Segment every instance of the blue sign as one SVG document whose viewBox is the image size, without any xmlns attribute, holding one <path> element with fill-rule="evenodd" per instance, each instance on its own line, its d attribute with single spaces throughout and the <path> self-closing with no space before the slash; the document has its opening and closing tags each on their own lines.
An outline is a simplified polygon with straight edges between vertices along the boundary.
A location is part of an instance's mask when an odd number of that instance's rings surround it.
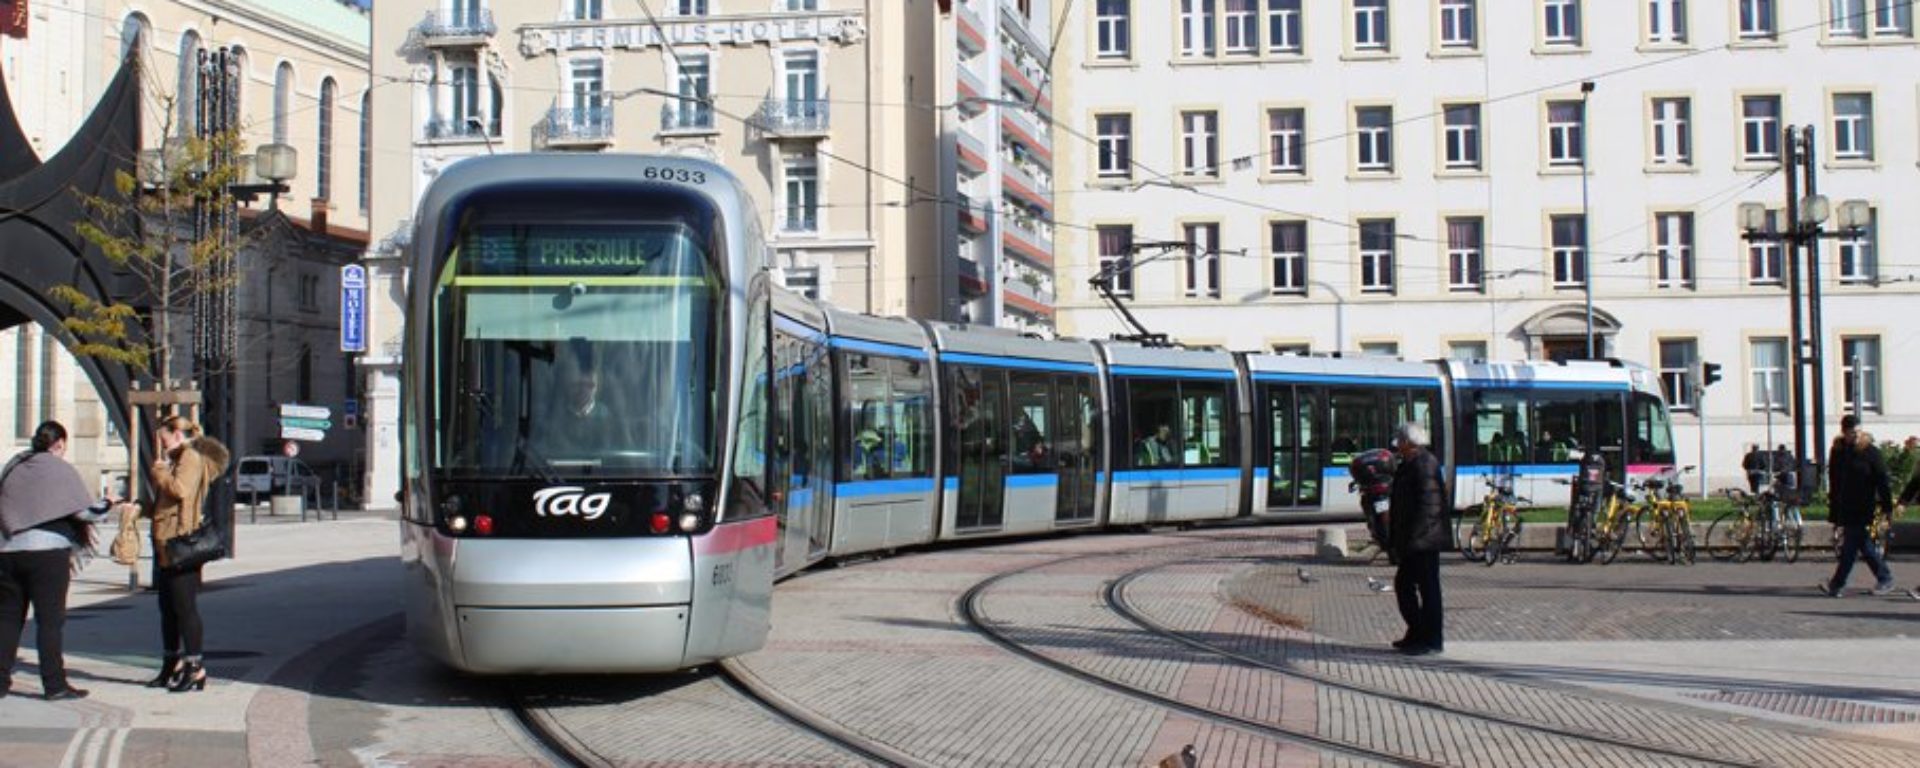
<svg viewBox="0 0 1920 768">
<path fill-rule="evenodd" d="M 341 287 L 340 348 L 342 352 L 358 352 L 363 353 L 367 350 L 366 327 L 366 307 L 367 283 L 365 267 L 357 264 L 348 264 L 341 267 L 340 282 Z"/>
</svg>

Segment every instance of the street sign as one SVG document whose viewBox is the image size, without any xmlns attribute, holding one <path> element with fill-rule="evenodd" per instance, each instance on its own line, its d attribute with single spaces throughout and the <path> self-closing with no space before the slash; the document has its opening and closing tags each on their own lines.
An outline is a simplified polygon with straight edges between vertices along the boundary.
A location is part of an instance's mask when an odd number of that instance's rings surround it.
<svg viewBox="0 0 1920 768">
<path fill-rule="evenodd" d="M 282 426 L 280 437 L 286 440 L 318 442 L 325 440 L 325 433 L 319 430 L 303 428 Z"/>
<path fill-rule="evenodd" d="M 325 420 L 331 418 L 331 410 L 325 406 L 315 406 L 295 404 L 280 404 L 279 409 L 280 418 L 292 418 Z"/>
<path fill-rule="evenodd" d="M 365 267 L 357 264 L 348 264 L 341 267 L 340 280 L 341 290 L 340 315 L 340 348 L 342 352 L 363 352 L 367 351 L 366 328 L 366 306 L 367 284 Z"/>
<path fill-rule="evenodd" d="M 299 448 L 298 443 L 290 439 L 283 438 L 284 442 L 282 448 L 282 454 L 288 458 L 296 458 L 299 453 Z"/>
<path fill-rule="evenodd" d="M 295 428 L 319 430 L 324 430 L 331 427 L 331 420 L 323 419 L 281 417 L 280 421 L 282 428 Z"/>
<path fill-rule="evenodd" d="M 353 398 L 346 398 L 343 403 L 343 413 L 347 416 L 357 416 L 360 412 L 360 400 Z"/>
</svg>

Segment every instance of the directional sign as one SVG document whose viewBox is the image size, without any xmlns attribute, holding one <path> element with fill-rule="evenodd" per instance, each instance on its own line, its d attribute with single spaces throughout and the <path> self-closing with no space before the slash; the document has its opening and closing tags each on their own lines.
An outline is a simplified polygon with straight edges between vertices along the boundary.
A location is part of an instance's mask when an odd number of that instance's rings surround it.
<svg viewBox="0 0 1920 768">
<path fill-rule="evenodd" d="M 318 430 L 283 426 L 280 433 L 281 438 L 287 440 L 317 442 L 325 440 L 325 432 Z"/>
<path fill-rule="evenodd" d="M 324 419 L 294 418 L 282 417 L 279 422 L 283 428 L 296 428 L 318 430 L 324 430 L 331 427 L 331 421 Z"/>
<path fill-rule="evenodd" d="M 279 415 L 283 418 L 314 419 L 322 420 L 331 419 L 331 413 L 327 406 L 315 406 L 296 404 L 283 404 L 279 405 Z"/>
<path fill-rule="evenodd" d="M 340 318 L 340 348 L 342 352 L 363 352 L 367 351 L 366 315 L 367 278 L 364 266 L 355 264 L 341 266 L 340 283 L 341 287 Z"/>
</svg>

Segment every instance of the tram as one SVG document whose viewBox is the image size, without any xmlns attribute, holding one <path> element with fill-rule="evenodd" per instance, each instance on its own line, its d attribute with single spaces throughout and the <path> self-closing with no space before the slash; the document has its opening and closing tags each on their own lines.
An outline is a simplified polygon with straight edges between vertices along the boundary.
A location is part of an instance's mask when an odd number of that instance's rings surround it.
<svg viewBox="0 0 1920 768">
<path fill-rule="evenodd" d="M 1674 461 L 1668 413 L 1654 372 L 1622 361 L 1496 363 L 1281 356 L 1026 336 L 1008 330 L 858 315 L 771 286 L 757 212 L 740 184 L 720 166 L 687 158 L 546 154 L 471 158 L 449 167 L 427 191 L 414 224 L 405 362 L 402 546 L 409 635 L 424 652 L 455 668 L 480 674 L 673 671 L 750 651 L 765 642 L 773 582 L 822 561 L 928 544 L 1070 531 L 1243 519 L 1274 522 L 1360 519 L 1359 500 L 1346 485 L 1346 464 L 1356 452 L 1385 445 L 1396 423 L 1426 424 L 1462 507 L 1478 502 L 1482 477 L 1502 476 L 1531 498 L 1552 499 L 1551 478 L 1573 476 L 1579 455 L 1599 451 L 1619 480 L 1668 471 Z"/>
</svg>

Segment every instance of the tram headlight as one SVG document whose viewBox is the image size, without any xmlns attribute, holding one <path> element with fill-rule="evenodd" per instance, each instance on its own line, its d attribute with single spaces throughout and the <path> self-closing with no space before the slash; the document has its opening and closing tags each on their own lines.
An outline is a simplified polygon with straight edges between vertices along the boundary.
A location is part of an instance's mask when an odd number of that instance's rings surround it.
<svg viewBox="0 0 1920 768">
<path fill-rule="evenodd" d="M 696 513 L 689 512 L 684 514 L 680 517 L 679 524 L 681 531 L 689 533 L 693 532 L 699 528 L 701 523 L 701 516 Z"/>
<path fill-rule="evenodd" d="M 454 516 L 449 518 L 447 524 L 450 531 L 455 534 L 460 534 L 465 532 L 468 527 L 468 520 L 463 516 Z"/>
<path fill-rule="evenodd" d="M 683 510 L 690 513 L 698 513 L 704 511 L 704 499 L 699 493 L 691 493 L 686 496 L 683 501 Z"/>
</svg>

